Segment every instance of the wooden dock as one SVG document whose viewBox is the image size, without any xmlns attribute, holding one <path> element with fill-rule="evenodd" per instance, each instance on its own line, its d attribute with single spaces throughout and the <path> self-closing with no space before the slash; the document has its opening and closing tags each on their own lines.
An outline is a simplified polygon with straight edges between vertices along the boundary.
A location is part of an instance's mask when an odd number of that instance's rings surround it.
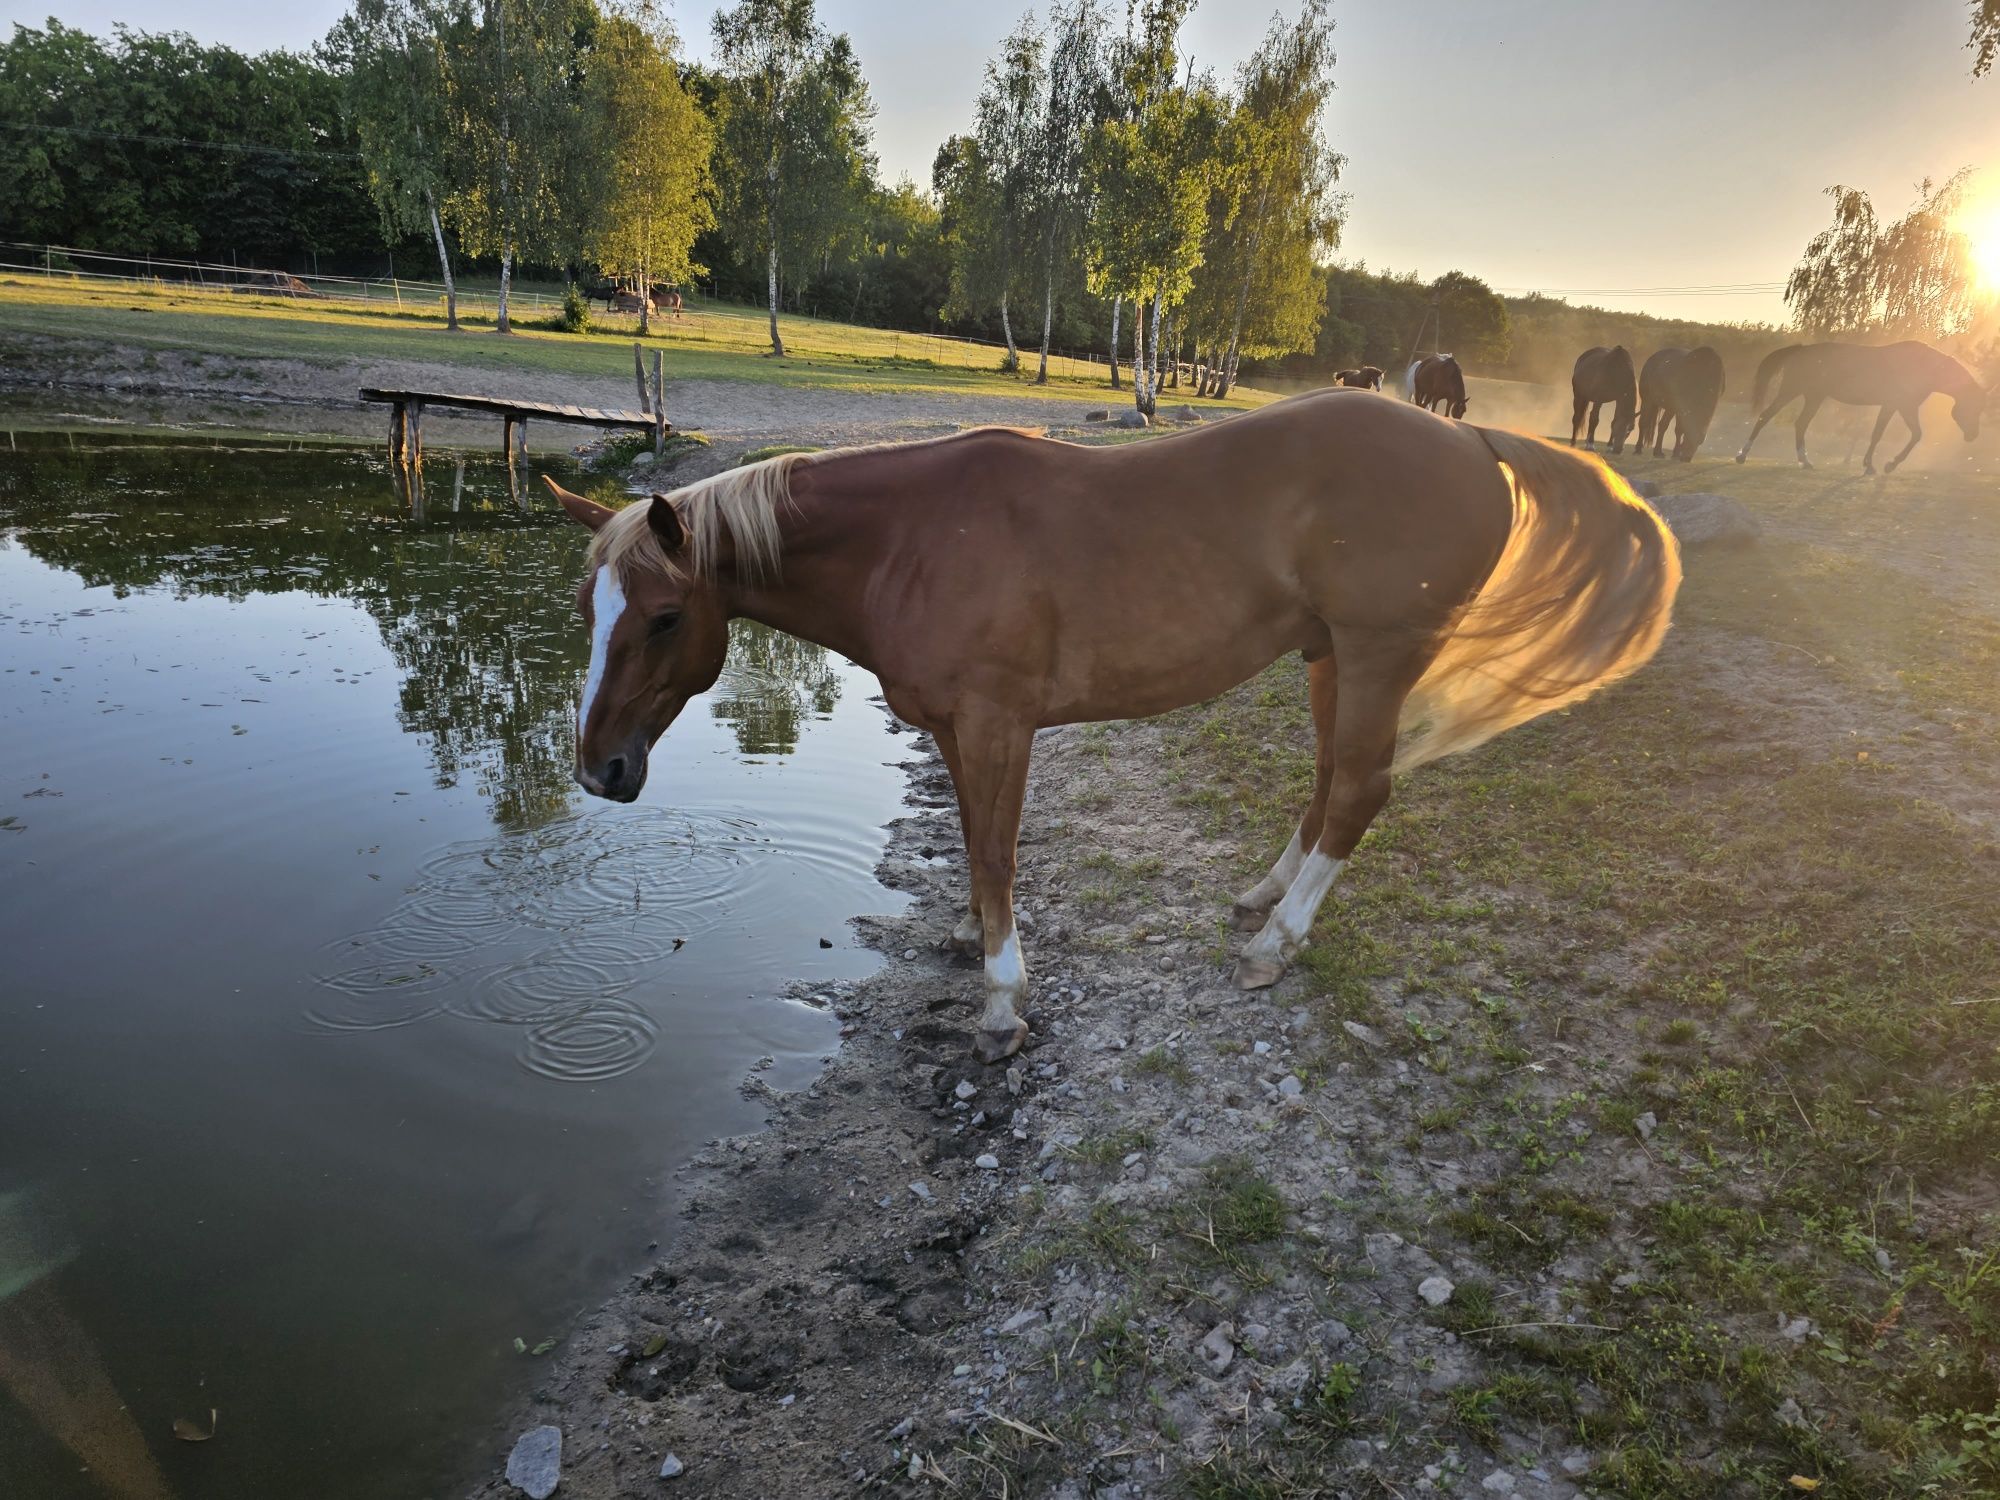
<svg viewBox="0 0 2000 1500">
<path fill-rule="evenodd" d="M 639 411 L 569 405 L 472 394 L 401 389 L 362 388 L 358 394 L 364 402 L 390 405 L 390 458 L 395 467 L 415 469 L 422 465 L 422 415 L 430 407 L 494 414 L 503 418 L 503 450 L 511 467 L 518 452 L 525 452 L 526 425 L 531 420 L 653 432 L 656 460 L 663 455 L 665 439 L 672 429 L 665 418 L 662 352 L 654 351 L 652 377 L 649 390 L 642 349 L 634 345 L 635 373 L 642 407 Z"/>
</svg>

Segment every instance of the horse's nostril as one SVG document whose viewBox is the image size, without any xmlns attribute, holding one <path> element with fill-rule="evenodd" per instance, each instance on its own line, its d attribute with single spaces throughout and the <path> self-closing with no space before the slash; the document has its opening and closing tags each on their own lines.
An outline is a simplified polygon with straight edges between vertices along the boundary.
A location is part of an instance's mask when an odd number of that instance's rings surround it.
<svg viewBox="0 0 2000 1500">
<path fill-rule="evenodd" d="M 606 763 L 603 779 L 607 787 L 617 787 L 623 780 L 626 761 L 623 757 L 614 757 Z"/>
</svg>

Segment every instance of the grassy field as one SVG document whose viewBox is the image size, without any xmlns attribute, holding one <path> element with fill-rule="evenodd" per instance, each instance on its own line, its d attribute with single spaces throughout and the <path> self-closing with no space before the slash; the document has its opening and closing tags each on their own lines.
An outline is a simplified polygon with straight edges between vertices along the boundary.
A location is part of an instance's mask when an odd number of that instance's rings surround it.
<svg viewBox="0 0 2000 1500">
<path fill-rule="evenodd" d="M 447 364 L 471 370 L 525 370 L 600 379 L 609 362 L 628 359 L 637 318 L 598 316 L 595 331 L 580 336 L 520 324 L 505 340 L 477 322 L 454 334 L 444 329 L 441 309 L 301 301 L 198 292 L 178 288 L 0 280 L 0 331 L 151 349 L 196 350 L 211 356 L 343 364 L 357 360 Z M 982 345 L 803 318 L 780 318 L 789 357 L 769 358 L 767 321 L 761 311 L 710 302 L 691 308 L 681 319 L 657 318 L 647 346 L 664 350 L 672 380 L 716 379 L 860 391 L 945 391 L 972 395 L 1033 396 L 1112 405 L 1130 393 L 1109 391 L 1105 366 L 1052 358 L 1049 384 L 1034 385 L 1032 358 L 1021 376 L 1001 371 L 1001 351 Z M 1249 407 L 1271 398 L 1241 388 L 1223 407 Z"/>
</svg>

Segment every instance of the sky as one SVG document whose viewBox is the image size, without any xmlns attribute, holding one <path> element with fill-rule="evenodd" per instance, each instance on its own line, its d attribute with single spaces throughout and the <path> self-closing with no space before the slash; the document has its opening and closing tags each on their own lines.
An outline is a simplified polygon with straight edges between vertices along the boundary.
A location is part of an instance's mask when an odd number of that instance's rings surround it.
<svg viewBox="0 0 2000 1500">
<path fill-rule="evenodd" d="M 1783 321 L 1779 287 L 1806 242 L 1831 216 L 1822 189 L 1839 182 L 1869 190 L 1880 212 L 1901 211 L 1922 179 L 1993 162 L 1980 187 L 2000 206 L 2000 76 L 1970 79 L 1964 0 L 1433 0 L 1335 0 L 1338 89 L 1325 119 L 1329 140 L 1348 158 L 1341 185 L 1349 200 L 1341 257 L 1426 277 L 1463 269 L 1510 293 L 1540 290 L 1599 305 L 1726 321 Z M 819 0 L 824 23 L 851 36 L 877 104 L 876 145 L 885 181 L 907 174 L 926 186 L 937 144 L 969 124 L 984 65 L 1026 5 L 973 0 Z M 145 30 L 180 30 L 247 51 L 310 47 L 345 9 L 344 0 L 294 0 L 268 7 L 223 0 L 0 0 L 0 24 L 47 18 L 101 33 L 121 21 Z M 1202 0 L 1183 36 L 1183 51 L 1226 80 L 1262 37 L 1272 12 L 1297 0 Z M 667 7 L 694 57 L 707 58 L 714 2 L 675 0 Z"/>
</svg>

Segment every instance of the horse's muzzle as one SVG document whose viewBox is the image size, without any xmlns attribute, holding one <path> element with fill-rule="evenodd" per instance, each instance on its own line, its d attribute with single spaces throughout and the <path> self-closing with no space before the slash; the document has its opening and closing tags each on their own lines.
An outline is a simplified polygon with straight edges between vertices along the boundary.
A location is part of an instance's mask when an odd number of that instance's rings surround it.
<svg viewBox="0 0 2000 1500">
<path fill-rule="evenodd" d="M 646 781 L 648 765 L 647 749 L 642 741 L 633 741 L 622 752 L 591 766 L 579 761 L 574 778 L 587 792 L 614 802 L 629 803 L 636 800 Z"/>
</svg>

